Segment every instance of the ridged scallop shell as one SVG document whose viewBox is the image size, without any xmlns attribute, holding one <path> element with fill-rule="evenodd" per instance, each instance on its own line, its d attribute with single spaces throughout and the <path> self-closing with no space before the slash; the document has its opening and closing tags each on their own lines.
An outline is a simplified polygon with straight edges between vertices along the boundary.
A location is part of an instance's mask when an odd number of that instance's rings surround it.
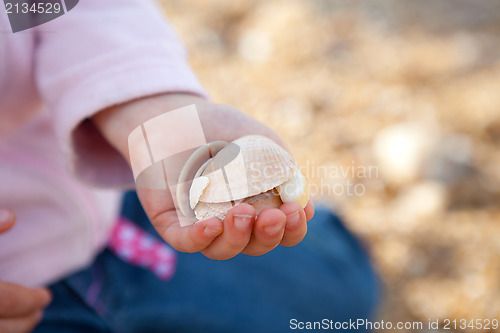
<svg viewBox="0 0 500 333">
<path fill-rule="evenodd" d="M 256 209 L 258 215 L 264 208 L 278 208 L 285 202 L 297 202 L 304 208 L 308 200 L 307 181 L 301 172 L 292 156 L 284 149 L 273 141 L 265 137 L 253 135 L 240 138 L 231 143 L 223 142 L 211 142 L 193 152 L 182 169 L 179 178 L 179 185 L 177 189 L 177 204 L 184 216 L 194 216 L 199 220 L 209 218 L 214 216 L 223 219 L 232 207 L 242 202 L 250 204 Z"/>
<path fill-rule="evenodd" d="M 208 185 L 204 189 L 199 199 L 200 202 L 211 203 L 219 203 L 228 202 L 250 197 L 268 191 L 285 182 L 292 177 L 297 166 L 296 162 L 288 152 L 269 138 L 253 135 L 234 140 L 232 144 L 225 147 L 210 161 L 201 175 L 209 179 Z"/>
</svg>

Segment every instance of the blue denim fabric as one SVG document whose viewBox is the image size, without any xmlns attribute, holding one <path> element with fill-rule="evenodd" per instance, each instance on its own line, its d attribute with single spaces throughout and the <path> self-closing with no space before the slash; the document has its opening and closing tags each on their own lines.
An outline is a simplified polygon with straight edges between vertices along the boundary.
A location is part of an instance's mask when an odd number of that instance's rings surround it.
<svg viewBox="0 0 500 333">
<path fill-rule="evenodd" d="M 315 217 L 310 221 L 308 234 L 302 243 L 292 248 L 278 248 L 261 257 L 240 256 L 226 261 L 213 261 L 200 254 L 179 253 L 176 273 L 170 281 L 160 281 L 151 271 L 123 262 L 108 250 L 104 250 L 91 266 L 50 286 L 54 296 L 53 302 L 46 310 L 44 319 L 34 332 L 39 333 L 80 332 L 239 332 L 290 332 L 290 320 L 295 318 L 299 321 L 320 321 L 324 318 L 335 321 L 345 321 L 371 318 L 378 299 L 378 282 L 364 250 L 333 213 L 324 209 L 317 209 Z M 124 196 L 123 215 L 158 237 L 142 210 L 135 193 L 131 192 Z"/>
</svg>

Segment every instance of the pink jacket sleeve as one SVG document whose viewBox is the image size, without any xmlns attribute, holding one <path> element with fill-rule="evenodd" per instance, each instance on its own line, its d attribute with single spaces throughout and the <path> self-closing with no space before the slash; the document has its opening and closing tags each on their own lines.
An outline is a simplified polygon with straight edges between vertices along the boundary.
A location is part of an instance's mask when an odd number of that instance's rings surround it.
<svg viewBox="0 0 500 333">
<path fill-rule="evenodd" d="M 160 8 L 150 0 L 83 0 L 72 10 L 63 16 L 37 28 L 38 42 L 35 57 L 35 78 L 38 89 L 53 114 L 56 133 L 73 171 L 80 179 L 100 186 L 123 187 L 133 184 L 132 174 L 125 160 L 106 142 L 91 123 L 85 120 L 102 109 L 140 97 L 163 92 L 188 92 L 206 96 L 186 60 L 185 51 L 171 27 L 163 16 Z"/>
</svg>

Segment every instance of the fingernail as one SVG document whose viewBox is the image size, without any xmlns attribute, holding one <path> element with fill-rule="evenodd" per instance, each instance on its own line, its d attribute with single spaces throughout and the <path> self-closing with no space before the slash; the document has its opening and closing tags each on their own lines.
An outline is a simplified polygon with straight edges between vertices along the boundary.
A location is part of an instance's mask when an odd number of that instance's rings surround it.
<svg viewBox="0 0 500 333">
<path fill-rule="evenodd" d="M 299 223 L 300 219 L 300 215 L 298 210 L 294 212 L 293 212 L 288 215 L 287 216 L 287 224 L 291 226 L 293 226 Z"/>
<path fill-rule="evenodd" d="M 210 221 L 206 223 L 204 231 L 205 234 L 212 237 L 221 233 L 222 231 L 222 229 L 219 222 L 217 221 Z"/>
<path fill-rule="evenodd" d="M 252 221 L 254 216 L 250 215 L 238 214 L 234 214 L 234 223 L 237 229 L 242 230 L 246 230 Z"/>
<path fill-rule="evenodd" d="M 284 225 L 282 222 L 279 223 L 267 226 L 264 227 L 265 232 L 270 235 L 274 235 L 281 231 Z"/>
<path fill-rule="evenodd" d="M 12 212 L 10 210 L 6 209 L 0 209 L 0 225 L 3 224 L 7 224 L 11 223 L 14 218 L 14 216 Z"/>
</svg>

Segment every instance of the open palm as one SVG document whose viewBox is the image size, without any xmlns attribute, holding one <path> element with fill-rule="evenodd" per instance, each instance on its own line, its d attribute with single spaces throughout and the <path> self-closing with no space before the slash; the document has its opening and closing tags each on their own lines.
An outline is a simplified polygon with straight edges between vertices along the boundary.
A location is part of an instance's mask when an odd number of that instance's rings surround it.
<svg viewBox="0 0 500 333">
<path fill-rule="evenodd" d="M 251 255 L 263 255 L 279 245 L 286 246 L 294 246 L 302 240 L 307 230 L 307 221 L 311 219 L 314 213 L 314 209 L 310 201 L 304 209 L 296 203 L 287 203 L 278 208 L 265 209 L 255 218 L 256 210 L 248 204 L 239 204 L 230 210 L 223 221 L 215 217 L 181 228 L 170 190 L 154 190 L 137 187 L 137 192 L 144 209 L 154 227 L 164 240 L 177 250 L 184 252 L 201 252 L 209 258 L 222 260 L 231 258 L 240 253 Z M 256 120 L 229 106 L 210 103 L 195 96 L 178 94 L 179 95 L 162 95 L 129 103 L 103 112 L 94 118 L 98 126 L 111 143 L 127 157 L 128 152 L 123 135 L 116 135 L 116 126 L 108 125 L 114 120 L 124 117 L 128 119 L 121 128 L 128 128 L 127 136 L 132 128 L 159 114 L 158 109 L 161 113 L 195 103 L 207 142 L 216 141 L 232 141 L 240 137 L 251 134 L 267 136 L 283 146 L 282 140 L 270 129 Z"/>
</svg>

